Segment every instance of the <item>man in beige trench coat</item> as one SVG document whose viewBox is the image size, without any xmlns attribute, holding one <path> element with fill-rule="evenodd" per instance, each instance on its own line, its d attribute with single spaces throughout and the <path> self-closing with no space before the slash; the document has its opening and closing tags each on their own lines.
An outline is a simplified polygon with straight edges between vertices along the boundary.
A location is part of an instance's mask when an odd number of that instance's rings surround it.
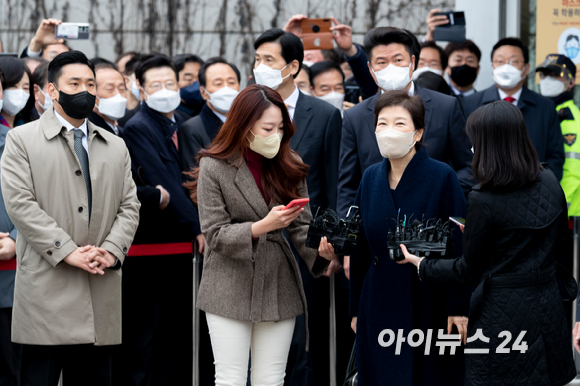
<svg viewBox="0 0 580 386">
<path fill-rule="evenodd" d="M 8 214 L 18 230 L 16 246 L 17 261 L 12 328 L 12 341 L 23 344 L 21 376 L 21 385 L 57 385 L 61 369 L 65 385 L 111 385 L 112 345 L 121 344 L 121 266 L 135 234 L 138 223 L 139 203 L 131 173 L 130 157 L 123 140 L 87 121 L 95 104 L 96 89 L 94 67 L 82 52 L 72 51 L 56 56 L 48 68 L 49 94 L 54 101 L 54 108 L 46 111 L 39 120 L 13 129 L 8 133 L 1 165 L 1 185 Z"/>
</svg>

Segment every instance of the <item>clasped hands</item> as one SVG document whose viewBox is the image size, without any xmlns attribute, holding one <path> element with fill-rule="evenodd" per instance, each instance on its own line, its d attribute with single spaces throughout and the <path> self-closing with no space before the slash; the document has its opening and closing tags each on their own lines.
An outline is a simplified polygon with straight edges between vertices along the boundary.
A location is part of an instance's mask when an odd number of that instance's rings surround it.
<svg viewBox="0 0 580 386">
<path fill-rule="evenodd" d="M 116 257 L 104 249 L 99 247 L 87 245 L 88 246 L 79 247 L 64 258 L 64 262 L 70 265 L 84 270 L 90 273 L 104 275 L 104 269 L 112 267 L 116 263 L 117 259 Z"/>
</svg>

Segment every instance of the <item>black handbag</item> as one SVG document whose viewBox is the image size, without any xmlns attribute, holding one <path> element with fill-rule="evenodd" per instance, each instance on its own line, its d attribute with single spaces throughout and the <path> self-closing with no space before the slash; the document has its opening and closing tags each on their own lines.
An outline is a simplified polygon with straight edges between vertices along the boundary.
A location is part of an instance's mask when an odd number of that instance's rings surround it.
<svg viewBox="0 0 580 386">
<path fill-rule="evenodd" d="M 346 376 L 343 386 L 358 386 L 358 372 L 356 362 L 356 342 L 353 346 L 349 362 L 347 367 Z"/>
</svg>

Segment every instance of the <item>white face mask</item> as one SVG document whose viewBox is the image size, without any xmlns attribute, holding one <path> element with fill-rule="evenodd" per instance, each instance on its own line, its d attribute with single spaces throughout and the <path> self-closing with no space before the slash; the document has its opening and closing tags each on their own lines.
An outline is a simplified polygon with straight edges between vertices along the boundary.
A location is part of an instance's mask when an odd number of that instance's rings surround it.
<svg viewBox="0 0 580 386">
<path fill-rule="evenodd" d="M 344 106 L 343 105 L 345 94 L 336 92 L 335 93 L 334 91 L 322 96 L 317 96 L 315 97 L 319 99 L 325 101 L 342 111 Z"/>
<path fill-rule="evenodd" d="M 109 98 L 97 98 L 99 101 L 98 109 L 100 113 L 112 120 L 120 119 L 124 117 L 126 110 L 127 99 L 118 94 L 114 96 Z"/>
<path fill-rule="evenodd" d="M 20 89 L 10 89 L 8 90 L 4 90 L 3 99 L 4 100 L 3 109 L 10 117 L 14 116 L 20 112 L 25 106 L 29 98 L 30 94 L 24 90 Z"/>
<path fill-rule="evenodd" d="M 282 133 L 276 133 L 266 137 L 254 134 L 255 133 L 251 132 L 254 137 L 253 142 L 250 142 L 250 149 L 255 152 L 263 156 L 268 159 L 274 158 L 278 153 L 283 135 Z"/>
<path fill-rule="evenodd" d="M 132 81 L 131 91 L 132 93 L 138 101 L 140 98 L 140 92 L 135 79 L 134 81 Z"/>
<path fill-rule="evenodd" d="M 407 155 L 415 144 L 414 137 L 415 132 L 403 132 L 393 129 L 386 129 L 382 131 L 375 133 L 380 152 L 383 157 L 390 159 L 396 159 L 401 158 Z"/>
<path fill-rule="evenodd" d="M 312 96 L 311 93 L 305 90 L 301 89 L 299 89 L 300 91 L 301 92 L 305 95 Z"/>
<path fill-rule="evenodd" d="M 4 100 L 0 99 L 0 112 L 2 110 L 3 106 L 3 101 Z"/>
<path fill-rule="evenodd" d="M 44 112 L 50 109 L 53 105 L 53 101 L 48 93 L 44 93 L 43 90 L 40 90 L 44 97 L 44 102 L 41 106 Z"/>
<path fill-rule="evenodd" d="M 211 97 L 209 101 L 214 108 L 219 112 L 223 114 L 227 114 L 230 110 L 233 102 L 239 93 L 240 92 L 227 86 L 218 90 L 213 93 L 209 93 L 205 88 L 205 92 Z"/>
<path fill-rule="evenodd" d="M 523 71 L 525 70 L 520 70 L 513 66 L 509 64 L 505 64 L 494 69 L 492 73 L 492 77 L 495 83 L 501 87 L 509 89 L 515 87 L 522 79 Z"/>
<path fill-rule="evenodd" d="M 413 72 L 412 80 L 417 80 L 417 79 L 422 73 L 427 72 L 432 72 L 440 76 L 444 75 L 442 70 L 435 69 L 427 66 L 428 67 L 422 67 L 418 69 Z"/>
<path fill-rule="evenodd" d="M 303 67 L 305 65 L 308 67 L 310 67 L 316 63 L 309 61 L 303 61 L 302 63 Z"/>
<path fill-rule="evenodd" d="M 257 84 L 263 85 L 271 88 L 275 90 L 283 83 L 284 79 L 285 79 L 292 75 L 289 73 L 286 77 L 282 77 L 282 71 L 290 64 L 288 64 L 281 69 L 273 69 L 269 67 L 262 63 L 260 63 L 253 71 Z"/>
<path fill-rule="evenodd" d="M 551 76 L 546 76 L 540 80 L 540 91 L 542 96 L 549 97 L 555 97 L 561 94 L 565 91 L 566 86 L 565 86 L 564 82 L 555 79 Z"/>
<path fill-rule="evenodd" d="M 397 90 L 401 90 L 405 88 L 409 83 L 411 81 L 409 73 L 411 66 L 405 67 L 399 67 L 389 63 L 388 67 L 376 72 L 372 70 L 376 77 L 378 86 L 385 91 Z"/>
<path fill-rule="evenodd" d="M 177 91 L 169 90 L 164 88 L 150 95 L 146 93 L 145 94 L 147 97 L 146 104 L 152 109 L 161 113 L 168 113 L 172 112 L 180 105 L 181 101 L 180 95 Z"/>
</svg>

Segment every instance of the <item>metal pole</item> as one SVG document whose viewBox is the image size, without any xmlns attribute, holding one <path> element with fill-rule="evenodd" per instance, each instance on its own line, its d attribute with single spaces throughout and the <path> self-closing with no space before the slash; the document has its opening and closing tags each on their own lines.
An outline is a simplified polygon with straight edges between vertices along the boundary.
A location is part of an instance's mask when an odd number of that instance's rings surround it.
<svg viewBox="0 0 580 386">
<path fill-rule="evenodd" d="M 202 257 L 199 253 L 197 243 L 198 242 L 194 241 L 193 266 L 193 321 L 192 325 L 193 329 L 193 367 L 192 365 L 193 374 L 192 381 L 194 386 L 199 386 L 199 348 L 200 326 L 199 328 L 200 313 L 196 306 L 197 295 L 199 286 L 200 276 L 200 265 L 202 262 Z"/>
<path fill-rule="evenodd" d="M 330 287 L 330 310 L 329 321 L 330 325 L 329 332 L 329 342 L 330 382 L 330 386 L 337 386 L 336 371 L 336 315 L 335 292 L 335 273 L 332 273 L 329 279 Z"/>
</svg>

